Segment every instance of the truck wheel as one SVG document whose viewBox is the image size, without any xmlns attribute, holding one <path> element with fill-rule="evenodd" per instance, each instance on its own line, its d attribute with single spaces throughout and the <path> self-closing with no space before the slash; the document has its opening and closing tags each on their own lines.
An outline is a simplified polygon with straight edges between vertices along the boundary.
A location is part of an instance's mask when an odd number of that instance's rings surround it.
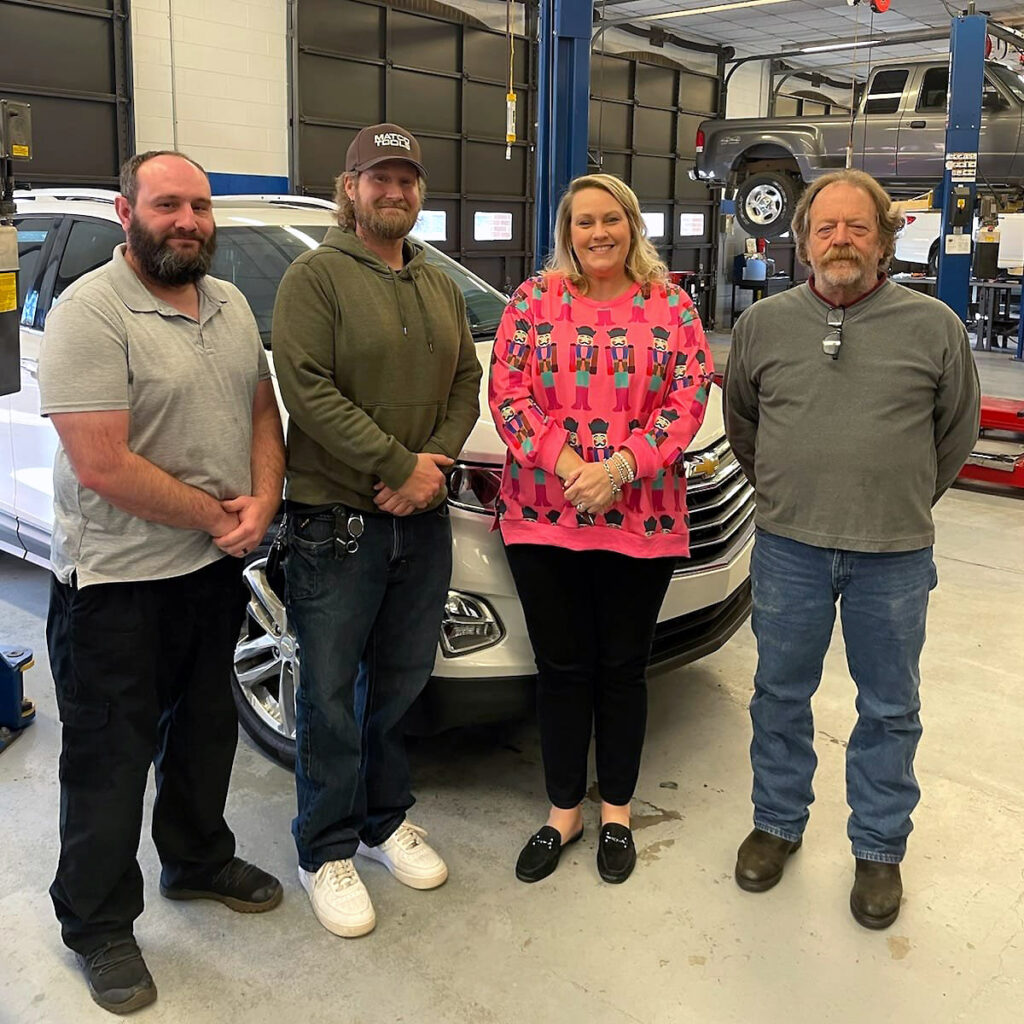
<svg viewBox="0 0 1024 1024">
<path fill-rule="evenodd" d="M 736 194 L 736 218 L 740 226 L 749 236 L 766 238 L 775 238 L 788 231 L 801 186 L 796 180 L 782 172 L 762 172 L 746 178 L 740 185 Z"/>
</svg>

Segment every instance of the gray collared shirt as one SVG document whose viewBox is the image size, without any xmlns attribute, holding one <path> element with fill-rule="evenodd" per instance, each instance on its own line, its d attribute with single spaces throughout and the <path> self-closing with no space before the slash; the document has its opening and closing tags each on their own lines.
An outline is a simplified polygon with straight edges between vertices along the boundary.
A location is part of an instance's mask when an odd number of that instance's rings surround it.
<svg viewBox="0 0 1024 1024">
<path fill-rule="evenodd" d="M 131 417 L 129 448 L 177 479 L 222 500 L 251 493 L 252 404 L 258 382 L 270 376 L 256 323 L 243 295 L 232 284 L 206 276 L 198 282 L 200 305 L 198 321 L 161 301 L 148 290 L 124 259 L 124 246 L 116 248 L 111 261 L 72 284 L 48 315 L 38 364 L 42 414 L 128 410 Z M 66 584 L 76 572 L 78 585 L 169 578 L 194 571 L 224 555 L 207 533 L 161 525 L 128 514 L 79 484 L 62 445 L 58 447 L 54 469 L 54 524 L 50 554 L 56 575 Z"/>
</svg>

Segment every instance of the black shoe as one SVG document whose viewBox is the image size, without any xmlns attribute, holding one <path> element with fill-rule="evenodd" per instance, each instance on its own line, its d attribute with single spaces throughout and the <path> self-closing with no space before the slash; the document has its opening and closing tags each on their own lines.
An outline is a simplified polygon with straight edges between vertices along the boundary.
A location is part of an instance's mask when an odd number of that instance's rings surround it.
<svg viewBox="0 0 1024 1024">
<path fill-rule="evenodd" d="M 802 846 L 802 840 L 790 841 L 755 828 L 742 843 L 738 851 L 735 873 L 735 879 L 739 887 L 749 892 L 764 892 L 776 885 L 781 880 L 788 857 Z"/>
<path fill-rule="evenodd" d="M 273 909 L 281 902 L 283 890 L 278 880 L 254 865 L 235 857 L 216 872 L 203 878 L 193 879 L 187 884 L 170 887 L 161 882 L 160 889 L 162 896 L 174 900 L 211 899 L 222 903 L 234 910 L 245 913 L 262 912 Z"/>
<path fill-rule="evenodd" d="M 607 823 L 601 827 L 597 856 L 598 871 L 602 879 L 610 883 L 622 883 L 631 875 L 636 863 L 636 850 L 630 828 L 617 823 Z"/>
<path fill-rule="evenodd" d="M 521 881 L 530 883 L 538 881 L 550 875 L 558 865 L 561 854 L 565 847 L 578 841 L 584 835 L 582 826 L 576 835 L 562 842 L 560 832 L 551 826 L 545 825 L 532 835 L 521 851 L 516 864 L 516 877 Z"/>
<path fill-rule="evenodd" d="M 886 928 L 892 924 L 899 915 L 903 890 L 899 864 L 869 861 L 857 858 L 856 863 L 855 881 L 850 895 L 850 908 L 855 920 L 864 927 L 877 930 Z"/>
<path fill-rule="evenodd" d="M 103 1008 L 113 1013 L 126 1014 L 154 1002 L 157 997 L 157 989 L 133 937 L 109 942 L 86 954 L 78 954 L 78 958 L 87 981 L 92 999 Z"/>
</svg>

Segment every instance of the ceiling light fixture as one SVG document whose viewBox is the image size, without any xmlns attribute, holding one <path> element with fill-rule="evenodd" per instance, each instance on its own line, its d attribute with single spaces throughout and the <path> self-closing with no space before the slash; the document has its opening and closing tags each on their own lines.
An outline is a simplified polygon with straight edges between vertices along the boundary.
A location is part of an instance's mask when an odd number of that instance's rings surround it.
<svg viewBox="0 0 1024 1024">
<path fill-rule="evenodd" d="M 670 19 L 706 14 L 714 14 L 724 11 L 742 8 L 758 7 L 782 3 L 791 2 L 791 0 L 737 0 L 733 2 L 715 5 L 643 16 L 635 19 L 637 21 L 650 21 Z"/>
<path fill-rule="evenodd" d="M 793 52 L 802 53 L 816 53 L 839 50 L 850 49 L 864 46 L 875 45 L 882 41 L 875 39 L 859 40 L 861 41 L 825 44 L 800 48 Z"/>
</svg>

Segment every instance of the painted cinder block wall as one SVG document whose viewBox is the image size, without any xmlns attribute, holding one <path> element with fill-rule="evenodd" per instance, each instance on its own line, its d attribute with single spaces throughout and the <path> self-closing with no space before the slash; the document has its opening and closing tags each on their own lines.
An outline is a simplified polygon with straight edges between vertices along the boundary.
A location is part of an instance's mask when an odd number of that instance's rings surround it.
<svg viewBox="0 0 1024 1024">
<path fill-rule="evenodd" d="M 287 192 L 288 184 L 287 2 L 278 0 L 133 0 L 131 9 L 136 140 L 137 151 L 177 147 L 208 169 L 215 192 Z"/>
</svg>

